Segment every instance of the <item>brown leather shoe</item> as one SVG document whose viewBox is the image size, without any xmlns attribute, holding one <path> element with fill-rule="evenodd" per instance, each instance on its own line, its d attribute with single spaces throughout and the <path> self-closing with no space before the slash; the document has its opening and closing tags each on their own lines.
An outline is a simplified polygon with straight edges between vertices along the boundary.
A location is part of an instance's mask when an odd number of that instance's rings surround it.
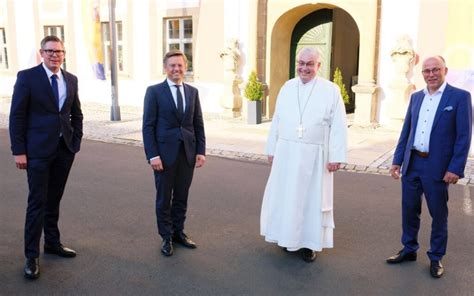
<svg viewBox="0 0 474 296">
<path fill-rule="evenodd" d="M 416 261 L 417 257 L 417 253 L 416 252 L 404 253 L 403 250 L 400 250 L 396 255 L 389 257 L 386 261 L 387 263 L 392 264 L 396 264 L 401 263 L 405 261 Z"/>
<path fill-rule="evenodd" d="M 444 268 L 441 262 L 442 261 L 431 261 L 430 272 L 431 276 L 435 278 L 440 278 L 444 273 Z"/>
<path fill-rule="evenodd" d="M 303 248 L 301 251 L 302 257 L 304 261 L 309 263 L 314 262 L 317 256 L 317 254 L 316 252 L 312 250 L 307 248 Z"/>
<path fill-rule="evenodd" d="M 24 269 L 24 277 L 28 279 L 37 279 L 40 275 L 39 263 L 39 259 L 37 258 L 27 258 L 26 263 Z"/>
<path fill-rule="evenodd" d="M 188 248 L 194 249 L 197 248 L 196 243 L 187 237 L 187 235 L 182 232 L 178 232 L 180 233 L 175 233 L 173 236 L 173 242 L 179 243 L 180 244 Z"/>
<path fill-rule="evenodd" d="M 73 250 L 69 248 L 65 247 L 61 244 L 57 246 L 52 246 L 44 244 L 44 252 L 47 254 L 52 254 L 57 255 L 61 257 L 71 258 L 76 257 L 76 252 Z"/>
</svg>

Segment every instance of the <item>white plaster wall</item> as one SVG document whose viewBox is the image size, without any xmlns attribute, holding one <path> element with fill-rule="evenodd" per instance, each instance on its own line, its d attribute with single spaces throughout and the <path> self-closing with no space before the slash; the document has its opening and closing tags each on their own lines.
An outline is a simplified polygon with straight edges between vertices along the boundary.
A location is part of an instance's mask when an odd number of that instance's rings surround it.
<svg viewBox="0 0 474 296">
<path fill-rule="evenodd" d="M 18 66 L 20 70 L 32 67 L 37 64 L 37 57 L 39 48 L 39 44 L 35 44 L 36 39 L 35 34 L 36 30 L 34 22 L 33 3 L 34 0 L 25 0 L 23 1 L 14 1 L 13 3 L 14 7 L 16 24 L 15 33 L 17 36 L 21 36 L 21 38 L 17 38 L 18 45 L 17 43 Z M 31 21 L 24 21 L 29 20 Z"/>
</svg>

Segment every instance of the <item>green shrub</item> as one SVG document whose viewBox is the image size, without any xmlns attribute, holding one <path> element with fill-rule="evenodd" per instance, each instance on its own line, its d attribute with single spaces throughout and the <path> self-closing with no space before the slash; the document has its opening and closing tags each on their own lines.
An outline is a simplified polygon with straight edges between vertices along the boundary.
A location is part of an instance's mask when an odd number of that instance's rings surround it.
<svg viewBox="0 0 474 296">
<path fill-rule="evenodd" d="M 244 90 L 244 94 L 247 99 L 251 101 L 261 101 L 264 93 L 264 86 L 258 79 L 255 71 L 252 71 L 249 76 L 249 78 Z"/>
<path fill-rule="evenodd" d="M 338 85 L 340 89 L 341 95 L 345 104 L 349 104 L 350 102 L 350 98 L 348 94 L 344 82 L 343 84 L 343 79 L 342 74 L 339 68 L 337 66 L 334 73 L 333 82 Z"/>
</svg>

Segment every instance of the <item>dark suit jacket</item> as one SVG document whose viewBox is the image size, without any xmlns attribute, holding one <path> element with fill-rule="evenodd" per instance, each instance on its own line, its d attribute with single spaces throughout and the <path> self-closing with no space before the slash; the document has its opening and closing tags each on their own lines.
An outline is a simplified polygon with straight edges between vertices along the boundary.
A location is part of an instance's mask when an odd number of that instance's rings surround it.
<svg viewBox="0 0 474 296">
<path fill-rule="evenodd" d="M 62 109 L 58 111 L 58 103 L 53 93 L 50 81 L 42 65 L 18 72 L 12 99 L 9 127 L 10 133 L 12 155 L 20 155 L 25 154 L 29 157 L 48 157 L 54 154 L 57 150 L 60 135 L 61 133 L 67 146 L 71 152 L 75 153 L 79 151 L 82 137 L 82 124 L 83 118 L 78 95 L 78 84 L 77 77 L 63 70 L 62 71 L 66 84 L 67 96 Z"/>
<path fill-rule="evenodd" d="M 464 171 L 469 151 L 471 139 L 472 119 L 472 110 L 470 93 L 464 90 L 451 86 L 447 84 L 442 96 L 434 118 L 433 124 L 430 136 L 428 165 L 431 175 L 437 180 L 442 180 L 447 171 L 451 172 L 459 176 L 464 178 Z M 400 138 L 394 155 L 393 164 L 398 165 L 402 165 L 402 174 L 406 174 L 411 156 L 420 108 L 424 97 L 423 91 L 418 91 L 412 95 L 405 119 Z"/>
<path fill-rule="evenodd" d="M 179 150 L 179 144 L 183 141 L 187 160 L 190 166 L 194 166 L 195 162 L 196 154 L 200 154 L 205 155 L 205 137 L 203 120 L 199 97 L 197 89 L 187 84 L 183 84 L 186 104 L 185 109 L 184 116 L 181 121 L 169 86 L 166 80 L 164 82 L 148 87 L 146 92 L 144 104 L 143 127 L 143 139 L 146 156 L 148 160 L 159 155 L 164 165 L 170 165 L 174 163 L 177 157 Z"/>
</svg>

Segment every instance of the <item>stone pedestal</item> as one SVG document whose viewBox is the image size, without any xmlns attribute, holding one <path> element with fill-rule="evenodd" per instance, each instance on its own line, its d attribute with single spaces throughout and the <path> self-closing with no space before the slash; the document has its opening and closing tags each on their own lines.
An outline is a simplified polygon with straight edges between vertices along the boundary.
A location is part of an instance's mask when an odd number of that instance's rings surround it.
<svg viewBox="0 0 474 296">
<path fill-rule="evenodd" d="M 395 81 L 389 84 L 389 88 L 390 92 L 389 99 L 390 97 L 389 110 L 388 115 L 392 123 L 396 124 L 400 123 L 404 120 L 406 113 L 408 105 L 410 95 L 415 89 L 415 85 L 412 84 L 406 81 Z"/>
<path fill-rule="evenodd" d="M 229 117 L 241 117 L 242 102 L 242 98 L 240 92 L 239 86 L 243 81 L 233 73 L 226 71 L 224 79 L 224 92 L 221 98 L 220 103 L 224 110 L 224 116 Z"/>
<path fill-rule="evenodd" d="M 363 83 L 355 85 L 351 88 L 355 95 L 355 103 L 354 124 L 362 126 L 368 126 L 372 124 L 376 121 L 377 109 L 377 99 L 376 94 L 377 86 L 373 83 Z"/>
</svg>

